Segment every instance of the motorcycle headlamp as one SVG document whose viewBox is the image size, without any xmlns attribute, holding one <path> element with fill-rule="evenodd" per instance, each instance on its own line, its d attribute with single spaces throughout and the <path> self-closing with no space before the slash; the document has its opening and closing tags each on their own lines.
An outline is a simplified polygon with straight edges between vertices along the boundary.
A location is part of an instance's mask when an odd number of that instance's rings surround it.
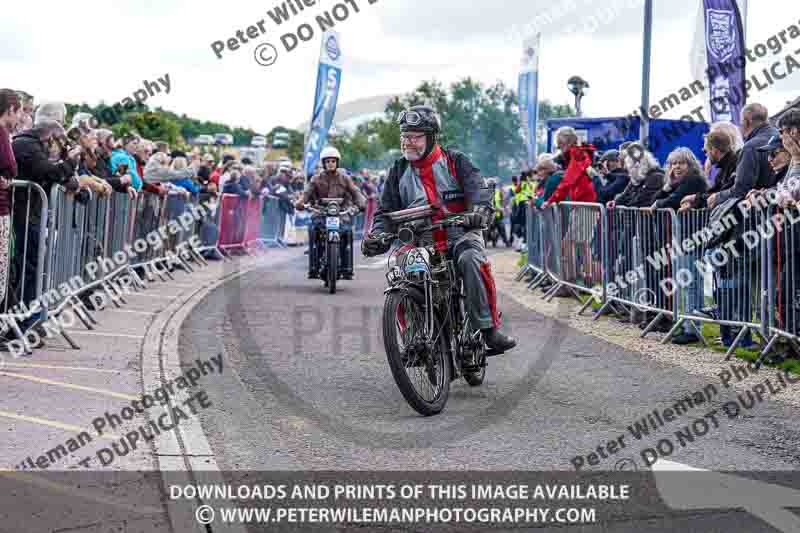
<svg viewBox="0 0 800 533">
<path fill-rule="evenodd" d="M 401 228 L 398 234 L 398 237 L 401 242 L 406 245 L 411 245 L 414 241 L 414 232 L 409 228 L 405 227 Z"/>
</svg>

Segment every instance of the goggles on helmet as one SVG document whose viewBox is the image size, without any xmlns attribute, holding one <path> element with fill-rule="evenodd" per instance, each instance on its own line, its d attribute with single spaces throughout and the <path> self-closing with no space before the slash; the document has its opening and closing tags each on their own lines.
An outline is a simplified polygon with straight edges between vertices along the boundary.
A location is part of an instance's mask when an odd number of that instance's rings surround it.
<svg viewBox="0 0 800 533">
<path fill-rule="evenodd" d="M 421 124 L 424 120 L 422 114 L 416 111 L 410 111 L 404 110 L 399 114 L 398 119 L 398 123 L 405 123 L 411 126 L 417 126 Z"/>
</svg>

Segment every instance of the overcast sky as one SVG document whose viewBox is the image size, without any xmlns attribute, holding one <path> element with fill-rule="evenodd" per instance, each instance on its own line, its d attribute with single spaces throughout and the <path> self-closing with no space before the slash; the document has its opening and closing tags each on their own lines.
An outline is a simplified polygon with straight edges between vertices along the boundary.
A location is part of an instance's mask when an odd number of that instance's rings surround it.
<svg viewBox="0 0 800 533">
<path fill-rule="evenodd" d="M 277 27 L 266 14 L 281 1 L 207 0 L 83 0 L 79 2 L 7 2 L 0 25 L 4 37 L 0 58 L 5 86 L 33 93 L 39 101 L 57 99 L 71 102 L 112 103 L 132 94 L 146 81 L 170 74 L 171 92 L 147 99 L 147 103 L 202 119 L 220 121 L 265 132 L 277 125 L 293 126 L 309 119 L 315 88 L 319 34 L 287 54 L 279 37 L 340 2 L 326 0 Z M 345 61 L 340 103 L 381 94 L 401 93 L 413 89 L 420 81 L 435 78 L 448 83 L 469 75 L 487 84 L 500 80 L 515 88 L 521 53 L 521 33 L 535 26 L 544 35 L 540 67 L 540 96 L 562 104 L 571 101 L 565 82 L 573 73 L 583 76 L 591 85 L 583 104 L 586 116 L 611 116 L 630 113 L 640 102 L 643 0 L 401 0 L 351 0 L 361 9 L 339 24 Z M 655 0 L 651 101 L 657 101 L 693 80 L 689 61 L 699 0 Z M 750 1 L 747 42 L 755 45 L 800 19 L 800 3 L 795 0 Z M 755 97 L 774 111 L 800 95 L 800 71 Z M 263 19 L 268 33 L 217 59 L 210 47 L 212 41 L 225 40 Z M 271 67 L 257 65 L 252 55 L 259 42 L 270 42 L 278 48 L 279 56 Z M 778 56 L 767 55 L 761 68 L 749 66 L 751 75 L 800 46 L 800 38 Z M 689 104 L 670 113 L 676 118 L 696 106 Z"/>
</svg>

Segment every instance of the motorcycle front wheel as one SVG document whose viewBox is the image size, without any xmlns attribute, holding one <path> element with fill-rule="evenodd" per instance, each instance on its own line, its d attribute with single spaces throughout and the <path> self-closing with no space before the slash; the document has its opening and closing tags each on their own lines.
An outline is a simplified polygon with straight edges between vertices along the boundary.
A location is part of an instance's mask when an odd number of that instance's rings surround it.
<svg viewBox="0 0 800 533">
<path fill-rule="evenodd" d="M 430 416 L 440 413 L 444 408 L 448 399 L 451 376 L 445 333 L 439 321 L 434 319 L 434 340 L 432 349 L 425 346 L 423 328 L 425 321 L 424 302 L 417 296 L 405 291 L 390 292 L 386 298 L 383 315 L 383 338 L 388 361 L 394 379 L 404 398 L 413 409 L 424 416 Z"/>
<path fill-rule="evenodd" d="M 339 252 L 338 247 L 338 243 L 333 243 L 329 242 L 327 248 L 328 285 L 329 293 L 334 295 L 336 292 L 336 286 L 338 274 L 338 258 Z"/>
</svg>

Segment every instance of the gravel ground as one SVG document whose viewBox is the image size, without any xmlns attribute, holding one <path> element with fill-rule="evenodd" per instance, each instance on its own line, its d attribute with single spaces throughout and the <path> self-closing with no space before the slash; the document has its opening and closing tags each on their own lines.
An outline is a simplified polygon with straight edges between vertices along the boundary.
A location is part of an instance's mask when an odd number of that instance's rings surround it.
<svg viewBox="0 0 800 533">
<path fill-rule="evenodd" d="M 579 307 L 576 301 L 572 304 L 566 304 L 571 300 L 555 298 L 549 303 L 544 300 L 542 290 L 531 291 L 527 289 L 527 283 L 513 281 L 519 271 L 517 264 L 520 254 L 513 252 L 505 252 L 492 255 L 491 259 L 496 280 L 497 289 L 507 294 L 523 305 L 544 315 L 561 321 L 575 329 L 599 338 L 628 350 L 637 352 L 660 362 L 681 367 L 691 374 L 716 377 L 731 365 L 744 366 L 748 364 L 741 360 L 724 361 L 724 354 L 702 347 L 691 347 L 660 343 L 662 335 L 657 333 L 651 333 L 645 339 L 640 338 L 640 330 L 636 325 L 623 324 L 615 319 L 603 316 L 596 321 L 592 320 L 591 311 L 586 311 L 582 317 L 577 314 Z M 733 382 L 736 389 L 747 390 L 757 383 L 780 372 L 773 368 L 762 367 L 760 371 L 739 382 Z M 775 401 L 785 402 L 794 406 L 800 406 L 800 386 L 792 386 L 781 392 L 780 396 L 770 397 Z"/>
</svg>

